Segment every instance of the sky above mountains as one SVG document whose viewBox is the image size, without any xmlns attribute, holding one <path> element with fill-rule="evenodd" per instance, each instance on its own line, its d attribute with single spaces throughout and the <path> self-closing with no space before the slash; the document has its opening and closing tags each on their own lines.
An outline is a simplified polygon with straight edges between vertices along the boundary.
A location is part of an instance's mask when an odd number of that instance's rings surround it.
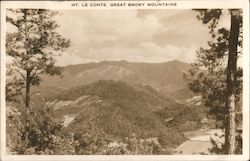
<svg viewBox="0 0 250 161">
<path fill-rule="evenodd" d="M 194 62 L 197 50 L 201 47 L 206 47 L 208 42 L 211 38 L 208 27 L 196 18 L 197 13 L 191 10 L 161 9 L 153 10 L 149 9 L 139 10 L 126 9 L 112 10 L 107 9 L 105 10 L 89 10 L 58 10 L 59 14 L 54 18 L 60 26 L 57 31 L 65 37 L 71 40 L 71 46 L 59 57 L 57 57 L 57 65 L 64 66 L 72 64 L 79 64 L 91 62 L 98 62 L 106 60 L 125 60 L 131 62 L 142 62 L 157 63 L 175 60 L 179 60 L 188 63 Z M 229 29 L 230 17 L 225 15 L 220 19 L 219 27 L 225 27 Z M 16 30 L 14 27 L 7 23 L 7 31 L 12 32 Z"/>
<path fill-rule="evenodd" d="M 55 18 L 60 26 L 59 32 L 71 40 L 71 46 L 62 56 L 58 58 L 58 64 L 64 66 L 70 64 L 76 64 L 90 62 L 96 62 L 106 60 L 126 60 L 132 62 L 149 62 L 153 63 L 164 62 L 176 59 L 189 63 L 194 62 L 196 52 L 201 46 L 205 47 L 210 37 L 207 26 L 198 21 L 196 17 L 197 13 L 191 10 L 59 10 L 60 14 Z M 222 19 L 221 24 L 228 27 L 229 19 L 225 15 Z"/>
</svg>

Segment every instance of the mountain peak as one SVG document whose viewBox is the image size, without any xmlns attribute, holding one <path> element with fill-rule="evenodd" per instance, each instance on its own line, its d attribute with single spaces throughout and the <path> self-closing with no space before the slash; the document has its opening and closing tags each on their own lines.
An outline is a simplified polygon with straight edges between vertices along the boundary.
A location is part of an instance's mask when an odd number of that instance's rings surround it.
<svg viewBox="0 0 250 161">
<path fill-rule="evenodd" d="M 88 84 L 102 79 L 105 80 L 118 80 L 123 81 L 129 84 L 138 84 L 149 85 L 156 89 L 172 89 L 176 87 L 182 87 L 186 85 L 186 82 L 183 78 L 183 71 L 188 70 L 191 66 L 184 62 L 178 60 L 174 60 L 162 63 L 138 63 L 134 63 L 123 60 L 119 61 L 104 61 L 97 63 L 88 63 L 84 64 L 72 65 L 64 67 L 63 73 L 64 77 L 62 79 L 58 78 L 54 78 L 48 77 L 44 78 L 43 84 L 48 87 L 49 86 L 56 86 L 71 87 Z"/>
<path fill-rule="evenodd" d="M 175 59 L 173 60 L 171 60 L 164 63 L 174 63 L 181 64 L 185 64 L 190 65 L 188 63 Z"/>
<path fill-rule="evenodd" d="M 179 60 L 175 59 L 167 62 L 171 62 L 182 63 L 185 63 Z"/>
</svg>

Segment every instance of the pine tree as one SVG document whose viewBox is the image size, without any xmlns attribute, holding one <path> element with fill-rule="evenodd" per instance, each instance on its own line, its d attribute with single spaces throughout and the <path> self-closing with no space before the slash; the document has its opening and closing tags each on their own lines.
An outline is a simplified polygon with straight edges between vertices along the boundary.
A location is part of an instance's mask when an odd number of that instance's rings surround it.
<svg viewBox="0 0 250 161">
<path fill-rule="evenodd" d="M 12 58 L 12 70 L 18 73 L 19 82 L 23 82 L 25 90 L 25 105 L 28 109 L 30 105 L 30 90 L 31 86 L 40 84 L 41 79 L 40 75 L 43 74 L 55 75 L 59 75 L 61 72 L 60 68 L 55 65 L 55 56 L 69 47 L 69 41 L 61 36 L 56 30 L 59 26 L 53 18 L 58 12 L 44 9 L 8 9 L 7 14 L 6 21 L 11 24 L 15 27 L 15 32 L 7 33 L 6 40 L 6 54 Z"/>
<path fill-rule="evenodd" d="M 227 154 L 235 154 L 235 121 L 236 105 L 239 100 L 242 85 L 242 69 L 237 67 L 237 63 L 238 57 L 241 53 L 242 41 L 242 10 L 229 10 L 213 9 L 211 10 L 195 10 L 199 13 L 197 17 L 205 24 L 208 24 L 213 40 L 208 42 L 209 48 L 207 49 L 201 48 L 197 53 L 197 62 L 193 64 L 194 68 L 190 70 L 189 77 L 193 77 L 189 85 L 191 89 L 196 92 L 201 92 L 205 101 L 206 106 L 210 107 L 210 112 L 216 115 L 217 119 L 223 121 L 225 130 L 225 141 L 224 152 Z M 230 30 L 223 28 L 219 28 L 217 27 L 222 14 L 227 12 L 231 18 L 231 25 Z"/>
</svg>

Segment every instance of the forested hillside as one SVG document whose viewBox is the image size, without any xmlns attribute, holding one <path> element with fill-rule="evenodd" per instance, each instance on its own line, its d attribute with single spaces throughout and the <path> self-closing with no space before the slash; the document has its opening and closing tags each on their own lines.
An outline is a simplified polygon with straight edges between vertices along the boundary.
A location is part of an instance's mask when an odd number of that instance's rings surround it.
<svg viewBox="0 0 250 161">
<path fill-rule="evenodd" d="M 183 76 L 192 67 L 188 64 L 180 61 L 175 60 L 162 63 L 133 63 L 125 61 L 105 61 L 97 63 L 90 63 L 75 65 L 70 65 L 62 68 L 62 76 L 54 77 L 47 76 L 43 75 L 43 81 L 39 88 L 46 88 L 57 87 L 65 89 L 77 86 L 82 85 L 88 84 L 100 80 L 112 80 L 121 81 L 125 82 L 129 84 L 135 84 L 148 85 L 167 96 L 173 96 L 179 100 L 184 100 L 192 97 L 193 93 L 188 89 L 186 81 Z"/>
<path fill-rule="evenodd" d="M 122 81 L 102 80 L 83 86 L 78 86 L 68 90 L 58 90 L 57 94 L 53 88 L 50 93 L 48 89 L 45 95 L 41 94 L 35 97 L 39 100 L 44 99 L 48 107 L 53 109 L 53 117 L 64 122 L 64 128 L 74 133 L 83 132 L 95 133 L 96 134 L 103 133 L 108 136 L 113 141 L 121 141 L 133 134 L 143 139 L 155 138 L 160 144 L 163 149 L 168 148 L 173 148 L 186 140 L 183 134 L 184 131 L 190 130 L 194 130 L 200 127 L 200 122 L 204 114 L 204 112 L 201 107 L 192 107 L 176 103 L 175 101 L 160 94 L 150 86 L 138 85 L 130 85 Z M 170 122 L 165 121 L 170 118 L 174 119 Z"/>
</svg>

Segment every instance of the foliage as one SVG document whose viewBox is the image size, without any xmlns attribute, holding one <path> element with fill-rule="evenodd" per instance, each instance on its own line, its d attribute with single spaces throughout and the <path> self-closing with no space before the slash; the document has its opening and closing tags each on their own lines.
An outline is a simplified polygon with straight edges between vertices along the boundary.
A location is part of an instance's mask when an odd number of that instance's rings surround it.
<svg viewBox="0 0 250 161">
<path fill-rule="evenodd" d="M 163 110 L 161 113 L 170 114 L 170 117 L 174 116 L 179 125 L 190 119 L 195 119 L 191 116 L 185 117 L 187 112 L 188 114 L 190 109 L 189 107 L 182 111 L 184 105 L 181 105 L 171 100 L 167 101 L 156 95 L 160 94 L 147 92 L 147 88 L 140 87 L 139 90 L 123 82 L 109 81 L 98 81 L 84 86 L 80 86 L 69 90 L 63 91 L 51 98 L 51 102 L 51 106 L 60 106 L 61 108 L 55 110 L 55 114 L 57 118 L 61 118 L 65 115 L 69 115 L 71 114 L 76 116 L 69 126 L 70 131 L 78 131 L 83 130 L 88 133 L 93 131 L 97 132 L 101 129 L 107 134 L 115 138 L 124 138 L 128 136 L 132 133 L 134 133 L 138 136 L 144 139 L 158 136 L 163 133 L 165 133 L 163 136 L 166 141 L 163 145 L 167 146 L 174 146 L 184 141 L 185 139 L 178 130 L 175 130 L 176 124 L 166 127 L 164 119 L 168 116 L 166 115 L 159 116 L 157 112 Z M 163 108 L 165 104 L 172 109 L 164 108 L 158 109 L 160 104 Z M 66 96 L 70 96 L 68 101 Z M 170 112 L 175 111 L 173 114 Z M 65 105 L 61 107 L 64 103 Z"/>
<path fill-rule="evenodd" d="M 6 35 L 6 53 L 10 60 L 7 67 L 6 98 L 7 102 L 13 104 L 9 110 L 8 108 L 7 128 L 9 137 L 8 140 L 15 138 L 15 142 L 10 143 L 11 150 L 20 154 L 39 154 L 70 153 L 68 154 L 74 153 L 70 142 L 71 139 L 65 136 L 59 136 L 58 134 L 62 127 L 57 121 L 52 119 L 50 109 L 40 106 L 35 107 L 30 104 L 30 87 L 33 85 L 39 85 L 41 80 L 41 74 L 56 75 L 61 74 L 61 69 L 55 65 L 55 56 L 60 55 L 60 51 L 64 51 L 69 45 L 69 40 L 67 40 L 57 33 L 56 29 L 59 27 L 53 17 L 58 13 L 54 11 L 43 9 L 8 9 L 7 12 L 6 22 L 14 26 L 14 30 Z M 18 121 L 15 125 L 16 136 L 9 135 L 12 130 L 13 122 Z M 23 107 L 22 100 L 22 96 L 24 87 L 25 89 L 25 108 Z M 15 109 L 20 111 L 20 115 L 15 115 L 15 113 L 19 113 Z"/>
<path fill-rule="evenodd" d="M 212 144 L 212 148 L 209 149 L 209 153 L 212 154 L 218 154 L 216 155 L 223 154 L 227 154 L 226 150 L 225 149 L 225 143 L 219 143 L 214 140 L 215 139 L 210 138 L 210 140 Z M 242 135 L 239 133 L 238 132 L 236 136 L 236 140 L 235 147 L 236 145 L 235 154 L 242 154 Z M 219 136 L 221 137 L 225 137 L 224 134 L 223 136 Z"/>
<path fill-rule="evenodd" d="M 74 138 L 79 143 L 76 147 L 76 154 L 81 155 L 101 154 L 102 155 L 142 155 L 159 154 L 161 151 L 161 147 L 159 144 L 143 139 L 141 139 L 134 134 L 133 134 L 121 141 L 114 141 L 106 134 L 105 134 L 103 130 L 100 134 L 96 133 L 95 132 L 92 136 L 88 133 L 76 133 Z"/>
<path fill-rule="evenodd" d="M 170 106 L 166 106 L 160 110 L 156 111 L 155 113 L 161 117 L 163 119 L 170 118 L 174 119 L 169 122 L 167 122 L 165 123 L 167 127 L 171 127 L 178 131 L 182 132 L 194 130 L 198 129 L 201 125 L 200 123 L 202 119 L 203 119 L 205 115 L 205 111 L 202 106 L 188 106 L 176 103 L 172 103 Z"/>
<path fill-rule="evenodd" d="M 8 135 L 15 130 L 15 136 L 11 136 L 7 138 L 9 142 L 8 146 L 12 154 L 18 154 L 35 155 L 33 154 L 42 155 L 89 155 L 95 154 L 110 155 L 119 155 L 123 154 L 132 155 L 144 154 L 148 155 L 153 154 L 159 154 L 163 151 L 161 145 L 157 142 L 151 140 L 143 139 L 139 137 L 134 134 L 127 137 L 122 140 L 118 139 L 119 140 L 115 141 L 113 136 L 107 134 L 101 129 L 97 131 L 91 131 L 86 129 L 76 132 L 69 132 L 69 130 L 62 127 L 62 125 L 59 120 L 53 119 L 52 111 L 48 107 L 44 106 L 39 107 L 37 106 L 32 108 L 32 112 L 24 113 L 19 112 L 16 108 L 9 106 L 7 116 L 7 126 L 8 124 L 7 133 Z M 10 141 L 14 138 L 16 138 L 16 142 Z"/>
<path fill-rule="evenodd" d="M 219 121 L 223 121 L 223 128 L 225 128 L 225 144 L 224 148 L 226 148 L 228 153 L 232 154 L 234 150 L 234 140 L 235 129 L 233 129 L 235 124 L 235 115 L 236 111 L 240 111 L 241 109 L 239 102 L 242 90 L 242 69 L 237 66 L 237 60 L 242 52 L 242 10 L 230 10 L 212 9 L 210 10 L 198 10 L 198 19 L 207 24 L 212 36 L 212 41 L 208 41 L 208 49 L 201 48 L 197 53 L 197 61 L 192 64 L 193 68 L 189 72 L 188 76 L 186 76 L 189 81 L 189 86 L 192 91 L 201 93 L 202 95 L 205 106 L 209 107 L 210 113 L 214 115 Z M 219 21 L 222 14 L 227 14 L 231 16 L 231 28 L 229 31 L 225 28 L 218 28 Z M 233 139 L 229 140 L 230 136 Z"/>
<path fill-rule="evenodd" d="M 21 95 L 22 93 L 23 88 L 25 88 L 25 86 L 24 82 L 20 78 L 16 76 L 14 71 L 13 68 L 12 66 L 11 68 L 11 64 L 8 64 L 6 68 L 7 69 L 6 72 L 6 86 L 5 90 L 6 94 L 6 101 L 11 102 L 12 102 L 16 101 L 17 97 Z"/>
<path fill-rule="evenodd" d="M 12 104 L 8 104 L 6 107 L 6 128 L 7 134 L 6 132 L 7 143 L 8 151 L 12 152 L 15 151 L 16 145 L 20 144 L 20 135 L 21 135 L 20 131 L 22 127 L 21 116 L 21 112 Z"/>
<path fill-rule="evenodd" d="M 173 126 L 172 128 L 168 128 L 162 129 L 162 130 L 158 135 L 157 137 L 160 144 L 162 148 L 166 149 L 170 148 L 170 149 L 177 146 L 178 145 L 179 145 L 186 141 L 186 139 L 184 135 L 179 129 L 175 129 Z M 170 151 L 166 151 L 169 153 L 170 153 Z"/>
<path fill-rule="evenodd" d="M 69 40 L 65 39 L 55 31 L 59 27 L 56 23 L 52 18 L 58 13 L 50 10 L 40 9 L 15 9 L 17 10 L 8 9 L 6 21 L 13 25 L 17 28 L 17 32 L 9 33 L 7 34 L 6 43 L 6 54 L 14 58 L 13 62 L 18 69 L 15 69 L 19 72 L 23 72 L 20 70 L 29 70 L 31 79 L 32 79 L 31 84 L 35 85 L 39 84 L 40 79 L 41 78 L 37 76 L 38 74 L 47 73 L 51 75 L 57 74 L 59 72 L 59 68 L 54 66 L 55 62 L 54 57 L 56 53 L 52 53 L 52 51 L 62 51 L 66 49 L 69 45 Z M 9 15 L 15 15 L 15 17 L 7 16 Z M 23 75 L 22 73 L 19 74 Z"/>
<path fill-rule="evenodd" d="M 105 133 L 102 129 L 98 132 L 91 132 L 93 133 L 88 132 L 84 132 L 84 130 L 77 132 L 74 135 L 74 140 L 78 142 L 78 144 L 75 148 L 76 152 L 76 154 L 81 155 L 101 154 L 105 153 L 105 148 L 106 150 L 109 142 L 110 142 L 110 138 Z"/>
<path fill-rule="evenodd" d="M 210 108 L 210 112 L 216 116 L 218 120 L 224 120 L 227 111 L 225 107 L 226 105 L 227 95 L 226 80 L 227 82 L 226 73 L 226 60 L 228 57 L 229 47 L 228 49 L 229 41 L 229 30 L 222 28 L 216 30 L 221 14 L 226 11 L 218 10 L 197 10 L 199 14 L 198 13 L 198 18 L 205 24 L 209 24 L 210 31 L 212 34 L 213 39 L 208 42 L 208 50 L 201 47 L 199 51 L 197 51 L 197 58 L 196 62 L 192 64 L 193 68 L 189 70 L 189 74 L 185 76 L 189 81 L 189 86 L 192 91 L 202 94 L 205 105 Z M 238 102 L 240 98 L 240 94 L 242 90 L 242 68 L 238 68 L 236 75 L 236 102 Z M 241 44 L 241 42 L 238 43 Z"/>
<path fill-rule="evenodd" d="M 125 154 L 134 155 L 140 155 L 159 154 L 161 151 L 161 146 L 158 142 L 158 141 L 156 142 L 152 140 L 151 141 L 149 140 L 141 139 L 134 134 L 133 133 L 130 137 L 126 137 L 125 140 L 126 147 Z"/>
<path fill-rule="evenodd" d="M 73 135 L 71 132 L 70 134 L 68 134 L 60 136 L 60 135 L 58 136 L 52 135 L 52 141 L 48 147 L 44 152 L 42 151 L 43 154 L 58 155 L 72 155 L 76 154 L 75 147 L 77 144 L 78 146 L 78 142 L 74 140 Z"/>
<path fill-rule="evenodd" d="M 225 64 L 226 60 L 226 55 L 228 52 L 228 30 L 224 29 L 218 30 L 217 37 L 212 41 L 208 42 L 209 49 L 200 48 L 197 52 L 197 62 L 192 64 L 193 68 L 189 72 L 188 78 L 190 82 L 189 81 L 189 86 L 192 91 L 202 94 L 205 106 L 209 107 L 210 109 L 209 111 L 216 116 L 218 120 L 224 120 L 226 112 L 225 106 L 226 102 L 226 91 L 227 93 L 226 84 L 226 68 Z M 237 102 L 239 99 L 242 88 L 242 68 L 238 68 L 237 75 L 236 90 L 237 88 Z"/>
<path fill-rule="evenodd" d="M 22 126 L 19 136 L 19 144 L 15 144 L 15 151 L 19 154 L 75 154 L 79 155 L 94 154 L 170 154 L 171 150 L 164 150 L 182 143 L 185 139 L 183 135 L 178 131 L 174 130 L 174 126 L 166 128 L 163 121 L 151 108 L 159 104 L 159 100 L 151 102 L 152 96 L 143 92 L 137 95 L 137 91 L 133 87 L 127 88 L 128 85 L 121 82 L 108 82 L 113 88 L 108 97 L 104 96 L 108 87 L 102 81 L 101 85 L 95 84 L 99 88 L 92 86 L 91 89 L 85 87 L 80 89 L 89 89 L 88 92 L 81 90 L 81 95 L 77 96 L 73 95 L 77 100 L 79 96 L 89 96 L 74 106 L 69 105 L 70 108 L 64 107 L 55 111 L 54 105 L 48 106 L 45 102 L 39 103 L 40 100 L 44 100 L 40 97 L 33 97 L 29 111 L 22 105 L 15 104 L 15 106 L 21 106 L 20 111 L 22 114 L 21 122 Z M 76 112 L 77 111 L 78 115 L 73 122 L 70 123 L 69 127 L 62 127 L 59 116 Z M 131 95 L 138 99 L 131 100 L 136 104 L 126 101 L 126 96 Z M 149 138 L 158 138 L 159 144 L 156 144 L 147 140 Z M 124 90 L 131 89 L 126 92 L 114 90 L 120 86 L 124 86 Z M 182 105 L 176 104 L 176 107 L 172 101 L 171 107 L 174 109 Z M 147 105 L 149 100 L 152 104 L 152 107 Z M 181 113 L 175 112 L 176 116 Z M 101 90 L 102 86 L 106 90 Z M 98 92 L 92 89 L 98 89 Z M 187 111 L 183 111 L 183 115 Z M 130 133 L 134 133 L 133 137 Z M 89 95 L 91 91 L 93 94 Z M 146 96 L 148 99 L 143 98 Z M 127 95 L 121 95 L 124 93 Z M 186 122 L 184 120 L 180 122 Z M 146 88 L 144 91 L 147 92 Z"/>
<path fill-rule="evenodd" d="M 59 27 L 56 22 L 52 18 L 58 13 L 53 11 L 44 9 L 8 9 L 7 14 L 6 21 L 14 26 L 16 30 L 6 35 L 6 54 L 12 58 L 11 63 L 11 70 L 15 72 L 18 77 L 18 82 L 13 82 L 16 84 L 21 81 L 25 86 L 26 90 L 25 92 L 26 96 L 25 101 L 26 107 L 29 107 L 30 99 L 30 86 L 35 85 L 39 85 L 41 80 L 41 74 L 57 75 L 61 73 L 60 68 L 55 65 L 55 56 L 59 54 L 58 51 L 64 51 L 69 45 L 69 40 L 67 40 L 55 31 Z M 10 91 L 7 85 L 7 92 Z"/>
<path fill-rule="evenodd" d="M 62 127 L 61 123 L 57 120 L 53 120 L 52 118 L 50 109 L 43 106 L 34 108 L 30 111 L 21 110 L 21 112 L 14 107 L 7 106 L 7 121 L 7 131 L 9 144 L 8 146 L 12 153 L 23 154 L 75 154 L 74 144 L 76 144 L 73 139 L 73 136 L 69 134 L 65 134 L 61 133 Z"/>
</svg>

